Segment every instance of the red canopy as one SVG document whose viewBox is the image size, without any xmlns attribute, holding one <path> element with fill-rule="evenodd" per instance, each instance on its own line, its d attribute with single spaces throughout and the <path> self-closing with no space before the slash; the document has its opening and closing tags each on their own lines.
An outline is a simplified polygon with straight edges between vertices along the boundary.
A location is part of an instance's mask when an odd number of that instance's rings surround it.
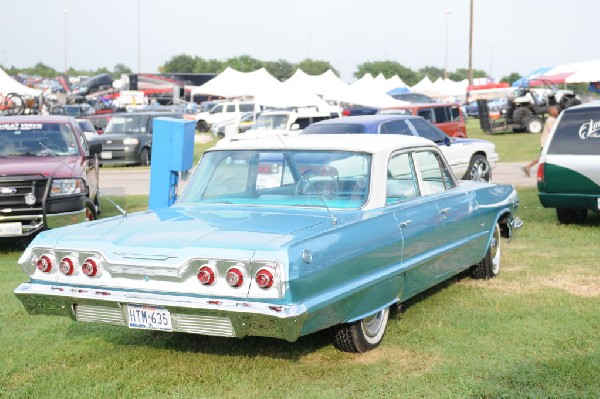
<svg viewBox="0 0 600 399">
<path fill-rule="evenodd" d="M 529 86 L 542 86 L 548 84 L 548 83 L 561 84 L 565 83 L 565 79 L 575 72 L 567 72 L 569 73 L 564 73 L 551 75 L 547 75 L 536 78 L 529 81 Z"/>
</svg>

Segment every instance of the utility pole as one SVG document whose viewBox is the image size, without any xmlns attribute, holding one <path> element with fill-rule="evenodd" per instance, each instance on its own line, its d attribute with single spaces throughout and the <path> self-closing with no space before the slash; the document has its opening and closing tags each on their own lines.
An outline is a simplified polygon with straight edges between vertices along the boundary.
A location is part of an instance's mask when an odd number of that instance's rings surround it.
<svg viewBox="0 0 600 399">
<path fill-rule="evenodd" d="M 468 77 L 469 85 L 473 85 L 473 70 L 472 61 L 473 39 L 473 0 L 470 0 L 470 18 L 469 41 L 469 49 L 468 72 Z"/>
</svg>

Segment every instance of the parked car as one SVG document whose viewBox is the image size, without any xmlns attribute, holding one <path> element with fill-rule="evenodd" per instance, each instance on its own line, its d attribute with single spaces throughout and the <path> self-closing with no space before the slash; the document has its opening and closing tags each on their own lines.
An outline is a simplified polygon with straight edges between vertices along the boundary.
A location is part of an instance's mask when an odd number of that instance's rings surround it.
<svg viewBox="0 0 600 399">
<path fill-rule="evenodd" d="M 444 154 L 456 176 L 466 180 L 491 181 L 492 171 L 499 159 L 494 143 L 486 140 L 455 138 L 450 137 L 434 125 L 420 117 L 408 115 L 376 115 L 372 116 L 359 116 L 334 119 L 317 123 L 310 126 L 301 133 L 306 134 L 355 134 L 359 133 L 378 134 L 392 134 L 424 137 L 436 143 Z"/>
<path fill-rule="evenodd" d="M 238 115 L 219 123 L 214 123 L 211 128 L 212 135 L 216 137 L 221 138 L 248 131 L 253 127 L 260 113 L 256 112 L 250 112 Z"/>
<path fill-rule="evenodd" d="M 294 135 L 299 133 L 311 124 L 321 121 L 331 119 L 331 113 L 326 111 L 321 111 L 316 107 L 305 107 L 301 108 L 294 108 L 294 110 L 269 110 L 261 112 L 258 116 L 252 128 L 241 134 L 237 134 L 226 137 L 226 140 L 244 140 L 271 135 Z"/>
<path fill-rule="evenodd" d="M 95 219 L 99 210 L 98 171 L 95 155 L 101 151 L 101 145 L 89 145 L 75 119 L 65 116 L 14 116 L 0 118 L 0 238 L 21 239 L 25 241 L 44 229 L 58 227 L 66 224 Z"/>
<path fill-rule="evenodd" d="M 76 119 L 77 122 L 84 135 L 88 141 L 91 141 L 98 134 L 94 126 L 90 120 L 86 119 Z"/>
<path fill-rule="evenodd" d="M 30 279 L 14 291 L 30 314 L 68 315 L 78 321 L 108 323 L 136 329 L 172 331 L 229 337 L 260 336 L 296 341 L 299 337 L 332 327 L 334 345 L 343 351 L 362 352 L 378 347 L 384 335 L 390 309 L 456 274 L 468 269 L 475 278 L 491 278 L 499 274 L 501 258 L 501 237 L 509 239 L 520 222 L 515 216 L 519 202 L 513 186 L 474 182 L 457 183 L 437 145 L 420 137 L 354 135 L 343 141 L 333 135 L 303 135 L 232 142 L 206 151 L 181 197 L 173 206 L 100 221 L 83 228 L 79 226 L 46 232 L 38 236 L 20 257 L 19 264 Z M 263 158 L 281 158 L 278 184 L 259 187 L 259 175 L 265 173 Z"/>
<path fill-rule="evenodd" d="M 113 113 L 105 113 L 103 114 L 85 115 L 80 117 L 79 119 L 86 119 L 90 121 L 94 125 L 95 129 L 98 134 L 102 134 L 109 122 L 112 117 Z"/>
<path fill-rule="evenodd" d="M 102 151 L 100 155 L 100 165 L 139 165 L 146 166 L 150 164 L 151 160 L 151 151 L 153 127 L 153 122 L 156 117 L 167 117 L 181 119 L 183 114 L 175 112 L 140 111 L 142 112 L 114 113 L 102 135 L 96 136 L 92 141 L 102 143 Z"/>
<path fill-rule="evenodd" d="M 382 109 L 377 113 L 385 115 L 411 115 L 420 116 L 434 124 L 449 136 L 453 137 L 466 138 L 466 126 L 462 111 L 458 103 L 426 103 L 422 104 L 412 104 L 404 106 L 398 106 Z"/>
<path fill-rule="evenodd" d="M 262 107 L 254 102 L 232 101 L 228 102 L 220 102 L 215 105 L 207 112 L 201 112 L 196 115 L 197 126 L 197 130 L 201 132 L 209 132 L 214 123 L 219 123 L 237 116 L 250 112 L 260 112 Z"/>
<path fill-rule="evenodd" d="M 600 208 L 600 100 L 582 105 L 571 107 L 562 111 L 543 148 L 538 167 L 537 178 L 537 185 L 541 204 L 547 208 L 555 208 L 559 222 L 566 224 L 584 222 L 589 211 L 598 212 Z"/>
<path fill-rule="evenodd" d="M 372 115 L 376 115 L 380 108 L 375 107 L 371 107 L 356 105 L 345 105 L 342 110 L 342 116 L 349 116 Z"/>
<path fill-rule="evenodd" d="M 397 93 L 390 95 L 395 99 L 412 103 L 434 103 L 437 101 L 431 97 L 421 93 L 409 92 L 403 93 Z"/>
</svg>

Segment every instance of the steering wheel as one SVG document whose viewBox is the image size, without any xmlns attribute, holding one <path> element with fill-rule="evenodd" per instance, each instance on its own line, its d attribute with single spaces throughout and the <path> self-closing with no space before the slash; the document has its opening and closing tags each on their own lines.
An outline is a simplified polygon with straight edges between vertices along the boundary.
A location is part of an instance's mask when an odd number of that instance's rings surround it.
<svg viewBox="0 0 600 399">
<path fill-rule="evenodd" d="M 337 197 L 339 190 L 339 185 L 337 179 L 331 173 L 327 173 L 328 169 L 324 167 L 321 167 L 315 171 L 313 170 L 307 170 L 302 175 L 296 186 L 295 193 L 296 196 L 301 195 L 317 195 L 327 199 L 331 199 Z M 330 178 L 331 182 L 324 180 L 320 180 L 316 182 L 311 181 L 310 178 L 316 176 L 326 176 Z M 319 183 L 319 187 L 318 187 L 313 183 Z"/>
</svg>

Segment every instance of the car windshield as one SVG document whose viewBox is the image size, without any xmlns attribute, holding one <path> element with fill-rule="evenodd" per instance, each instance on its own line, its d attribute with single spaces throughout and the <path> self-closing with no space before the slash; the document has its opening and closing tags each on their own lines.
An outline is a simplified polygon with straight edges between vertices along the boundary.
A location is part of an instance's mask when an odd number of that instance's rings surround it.
<svg viewBox="0 0 600 399">
<path fill-rule="evenodd" d="M 360 208 L 368 198 L 371 164 L 371 155 L 362 153 L 345 151 L 321 150 L 286 150 L 276 151 L 246 150 L 218 150 L 205 153 L 200 164 L 178 202 L 188 203 L 234 204 L 252 205 L 342 208 Z"/>
<path fill-rule="evenodd" d="M 133 115 L 129 116 L 113 116 L 107 126 L 104 132 L 105 134 L 114 133 L 146 133 L 146 124 L 147 116 L 143 115 Z"/>
<path fill-rule="evenodd" d="M 279 114 L 269 115 L 261 114 L 258 118 L 253 128 L 255 130 L 285 130 L 286 128 L 289 115 L 285 114 Z"/>
<path fill-rule="evenodd" d="M 70 156 L 79 154 L 79 150 L 74 133 L 68 124 L 62 123 L 0 123 L 0 157 L 27 156 L 39 157 L 54 156 Z"/>
</svg>

